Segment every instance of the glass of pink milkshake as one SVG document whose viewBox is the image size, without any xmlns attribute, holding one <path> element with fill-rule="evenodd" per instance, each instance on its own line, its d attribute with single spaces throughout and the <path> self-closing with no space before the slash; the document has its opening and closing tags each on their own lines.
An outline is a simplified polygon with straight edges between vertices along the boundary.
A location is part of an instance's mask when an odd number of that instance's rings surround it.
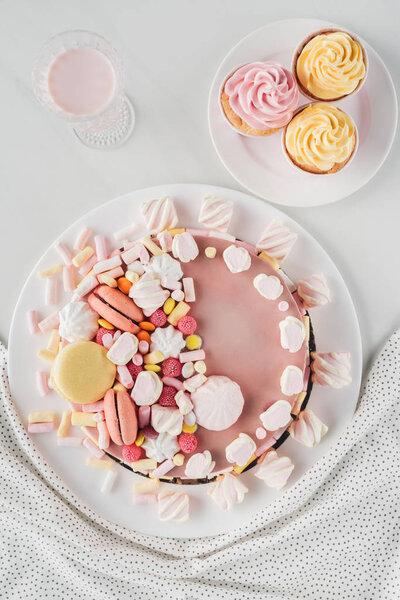
<svg viewBox="0 0 400 600">
<path fill-rule="evenodd" d="M 134 126 L 134 113 L 132 105 L 124 93 L 124 71 L 119 55 L 110 43 L 102 37 L 94 33 L 78 30 L 58 34 L 49 40 L 42 48 L 33 65 L 32 78 L 35 95 L 44 106 L 69 123 L 77 136 L 85 145 L 95 148 L 110 148 L 120 145 L 128 139 Z"/>
</svg>

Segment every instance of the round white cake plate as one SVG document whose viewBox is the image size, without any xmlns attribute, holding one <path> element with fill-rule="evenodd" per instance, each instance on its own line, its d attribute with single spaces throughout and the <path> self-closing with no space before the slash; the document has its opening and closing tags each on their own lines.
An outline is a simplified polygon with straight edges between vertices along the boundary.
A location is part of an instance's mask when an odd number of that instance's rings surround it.
<svg viewBox="0 0 400 600">
<path fill-rule="evenodd" d="M 314 272 L 325 272 L 332 294 L 332 303 L 325 307 L 314 309 L 311 314 L 318 350 L 350 351 L 352 356 L 352 384 L 340 390 L 314 386 L 309 405 L 329 427 L 329 432 L 318 447 L 309 449 L 290 439 L 285 441 L 278 452 L 291 457 L 295 465 L 288 487 L 294 484 L 336 441 L 351 419 L 356 406 L 360 387 L 362 354 L 359 326 L 353 304 L 346 286 L 337 268 L 319 244 L 299 225 L 275 208 L 258 199 L 237 191 L 212 186 L 191 184 L 175 184 L 155 187 L 136 191 L 117 198 L 93 210 L 67 229 L 59 239 L 71 247 L 76 236 L 84 225 L 112 239 L 112 234 L 133 221 L 141 221 L 140 206 L 143 201 L 168 195 L 174 197 L 181 225 L 196 227 L 201 200 L 208 193 L 234 201 L 234 214 L 229 232 L 244 240 L 255 243 L 266 225 L 273 218 L 282 218 L 299 236 L 295 248 L 284 263 L 285 271 L 295 281 Z M 156 505 L 132 506 L 133 483 L 143 478 L 116 464 L 118 475 L 114 490 L 107 496 L 99 491 L 106 472 L 85 467 L 86 448 L 57 447 L 55 433 L 31 435 L 31 439 L 46 461 L 59 475 L 65 485 L 85 504 L 109 521 L 142 533 L 171 537 L 204 537 L 227 532 L 250 520 L 254 514 L 281 495 L 284 491 L 277 492 L 268 488 L 250 471 L 240 476 L 249 489 L 243 502 L 224 513 L 207 494 L 208 484 L 181 486 L 190 495 L 190 519 L 185 523 L 161 522 L 158 518 Z M 12 394 L 23 423 L 27 423 L 28 412 L 51 409 L 60 414 L 67 404 L 54 392 L 41 399 L 35 387 L 35 372 L 46 367 L 36 355 L 37 351 L 45 346 L 46 339 L 42 334 L 30 335 L 27 326 L 27 311 L 34 308 L 43 317 L 53 312 L 44 303 L 44 281 L 37 277 L 36 270 L 54 265 L 60 258 L 51 246 L 35 266 L 20 295 L 11 324 L 9 348 L 9 375 Z M 61 295 L 59 308 L 67 301 L 67 295 Z M 82 435 L 78 428 L 75 435 Z"/>
<path fill-rule="evenodd" d="M 368 76 L 360 92 L 335 103 L 352 116 L 358 128 L 359 146 L 356 154 L 347 167 L 332 175 L 315 175 L 304 172 L 291 164 L 282 150 L 282 130 L 270 136 L 258 137 L 245 137 L 233 130 L 223 117 L 219 101 L 221 88 L 228 75 L 242 65 L 254 61 L 273 60 L 290 70 L 295 49 L 307 35 L 322 28 L 332 27 L 346 29 L 326 21 L 314 19 L 291 19 L 270 23 L 246 36 L 225 57 L 218 69 L 210 90 L 208 111 L 209 127 L 213 143 L 219 157 L 232 176 L 249 191 L 271 202 L 291 206 L 317 206 L 333 202 L 346 197 L 355 192 L 372 178 L 386 159 L 393 141 L 397 124 L 397 101 L 394 85 L 388 70 L 380 57 L 368 43 L 362 40 L 368 56 Z M 311 101 L 300 94 L 299 106 Z"/>
</svg>

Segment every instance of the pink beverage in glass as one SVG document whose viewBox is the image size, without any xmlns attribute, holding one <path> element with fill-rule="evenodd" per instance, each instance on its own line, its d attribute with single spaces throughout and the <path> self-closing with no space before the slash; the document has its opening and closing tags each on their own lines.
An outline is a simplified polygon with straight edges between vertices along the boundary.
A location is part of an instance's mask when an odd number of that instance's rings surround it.
<svg viewBox="0 0 400 600">
<path fill-rule="evenodd" d="M 103 53 L 91 48 L 82 47 L 67 50 L 59 55 L 51 64 L 48 75 L 48 86 L 50 94 L 57 105 L 63 110 L 71 114 L 80 115 L 93 115 L 102 112 L 112 100 L 115 87 L 115 76 L 113 67 L 110 61 Z"/>
</svg>

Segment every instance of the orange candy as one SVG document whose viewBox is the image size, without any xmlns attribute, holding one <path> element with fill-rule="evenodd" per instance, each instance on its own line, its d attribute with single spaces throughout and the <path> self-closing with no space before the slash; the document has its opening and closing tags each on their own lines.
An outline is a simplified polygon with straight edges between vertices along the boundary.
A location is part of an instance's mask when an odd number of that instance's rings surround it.
<svg viewBox="0 0 400 600">
<path fill-rule="evenodd" d="M 139 327 L 143 330 L 147 331 L 152 332 L 155 330 L 155 325 L 150 322 L 146 321 L 143 321 L 139 323 Z"/>
<path fill-rule="evenodd" d="M 147 341 L 149 344 L 151 341 L 151 339 L 149 334 L 148 331 L 142 330 L 137 334 L 137 339 L 138 337 L 139 341 Z"/>
<path fill-rule="evenodd" d="M 126 294 L 128 294 L 132 284 L 126 277 L 121 277 L 117 280 L 117 284 L 120 291 Z"/>
</svg>

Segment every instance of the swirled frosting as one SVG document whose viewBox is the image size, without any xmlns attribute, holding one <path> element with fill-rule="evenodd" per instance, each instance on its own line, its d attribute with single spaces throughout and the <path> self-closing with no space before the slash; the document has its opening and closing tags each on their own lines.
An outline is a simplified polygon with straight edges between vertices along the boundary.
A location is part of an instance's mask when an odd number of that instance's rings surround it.
<svg viewBox="0 0 400 600">
<path fill-rule="evenodd" d="M 246 123 L 255 129 L 264 130 L 282 127 L 288 123 L 298 102 L 298 87 L 292 74 L 277 63 L 270 61 L 246 64 L 235 71 L 231 77 L 226 81 L 224 90 L 229 97 L 229 103 L 234 112 Z"/>
<path fill-rule="evenodd" d="M 335 106 L 323 103 L 316 103 L 310 105 L 297 114 L 288 125 L 285 136 L 286 148 L 291 158 L 302 168 L 315 171 L 328 172 L 336 165 L 346 162 L 354 151 L 356 140 L 355 126 L 351 118 Z"/>
<path fill-rule="evenodd" d="M 335 31 L 318 35 L 312 38 L 304 47 L 297 60 L 296 70 L 299 81 L 314 97 L 326 100 L 332 100 L 352 93 L 366 74 L 366 69 L 361 45 L 348 34 L 341 31 Z"/>
</svg>

